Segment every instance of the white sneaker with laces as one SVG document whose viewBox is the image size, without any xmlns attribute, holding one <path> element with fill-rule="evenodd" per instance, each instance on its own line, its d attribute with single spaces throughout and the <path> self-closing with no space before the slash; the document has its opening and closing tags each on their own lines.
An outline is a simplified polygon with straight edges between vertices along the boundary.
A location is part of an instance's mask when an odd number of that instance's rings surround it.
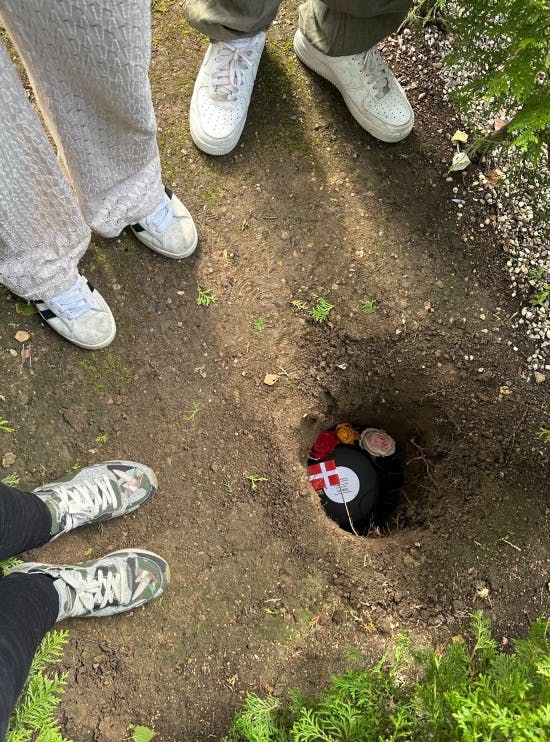
<svg viewBox="0 0 550 742">
<path fill-rule="evenodd" d="M 361 126 L 377 139 L 386 142 L 396 142 L 405 138 L 413 128 L 414 120 L 414 113 L 401 86 L 385 63 L 376 47 L 356 55 L 333 57 L 323 54 L 310 43 L 301 31 L 297 30 L 294 37 L 294 49 L 297 55 L 304 64 L 334 84 L 340 91 L 351 113 Z"/>
<path fill-rule="evenodd" d="M 196 80 L 190 106 L 190 129 L 193 140 L 200 149 L 211 155 L 223 155 L 229 153 L 238 143 L 244 127 L 258 67 L 265 43 L 265 32 L 261 32 L 248 39 L 240 39 L 236 42 L 220 41 L 212 41 L 207 50 Z"/>
<path fill-rule="evenodd" d="M 194 251 L 198 242 L 197 230 L 189 211 L 179 199 L 169 188 L 165 187 L 165 196 L 152 212 L 137 223 L 129 226 L 137 238 L 154 251 L 170 258 L 181 259 L 190 256 Z"/>
<path fill-rule="evenodd" d="M 79 276 L 75 284 L 68 290 L 62 294 L 47 300 L 35 300 L 34 303 L 41 317 L 58 333 L 77 346 L 91 350 L 105 347 L 111 343 L 116 333 L 116 324 L 110 309 L 104 299 L 88 280 L 83 276 Z"/>
</svg>

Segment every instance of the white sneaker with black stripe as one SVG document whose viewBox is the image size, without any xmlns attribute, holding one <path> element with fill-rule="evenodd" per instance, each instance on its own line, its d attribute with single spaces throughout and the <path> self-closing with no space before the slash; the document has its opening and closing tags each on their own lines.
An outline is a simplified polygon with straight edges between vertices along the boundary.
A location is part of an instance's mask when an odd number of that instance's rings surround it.
<svg viewBox="0 0 550 742">
<path fill-rule="evenodd" d="M 152 212 L 137 223 L 129 226 L 137 239 L 154 251 L 167 257 L 178 259 L 186 258 L 194 252 L 198 242 L 198 237 L 196 228 L 190 213 L 180 200 L 169 188 L 165 187 L 165 196 Z"/>
<path fill-rule="evenodd" d="M 84 276 L 79 276 L 75 284 L 64 293 L 46 300 L 35 300 L 34 303 L 41 317 L 58 333 L 77 346 L 91 350 L 98 349 L 108 346 L 114 338 L 116 333 L 116 326 L 114 318 L 108 305 L 100 294 Z"/>
</svg>

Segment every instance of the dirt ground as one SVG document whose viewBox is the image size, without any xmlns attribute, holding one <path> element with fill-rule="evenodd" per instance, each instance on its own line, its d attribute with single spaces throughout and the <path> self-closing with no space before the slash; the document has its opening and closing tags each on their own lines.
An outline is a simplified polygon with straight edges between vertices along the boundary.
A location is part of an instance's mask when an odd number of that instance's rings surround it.
<svg viewBox="0 0 550 742">
<path fill-rule="evenodd" d="M 466 196 L 463 223 L 457 223 L 453 186 L 466 193 L 476 169 L 446 181 L 450 137 L 459 121 L 443 101 L 435 70 L 422 59 L 423 41 L 388 46 L 387 55 L 406 86 L 418 120 L 410 138 L 395 146 L 376 142 L 353 121 L 335 89 L 303 68 L 290 51 L 298 2 L 287 2 L 270 32 L 244 136 L 234 154 L 215 160 L 195 150 L 188 131 L 188 104 L 206 41 L 184 23 L 181 3 L 166 2 L 156 14 L 152 79 L 166 180 L 191 209 L 200 231 L 199 249 L 191 259 L 172 264 L 124 234 L 117 240 L 95 239 L 82 264 L 85 273 L 107 298 L 118 322 L 118 334 L 111 348 L 90 354 L 69 345 L 34 318 L 17 315 L 14 296 L 0 292 L 0 347 L 4 349 L 0 414 L 15 423 L 13 435 L 0 434 L 0 454 L 15 452 L 16 462 L 1 474 L 17 473 L 30 488 L 77 467 L 109 458 L 129 458 L 153 465 L 161 483 L 156 497 L 136 513 L 99 531 L 86 527 L 32 554 L 34 559 L 72 562 L 130 545 L 162 553 L 172 565 L 172 586 L 162 599 L 129 615 L 98 621 L 72 621 L 65 663 L 70 682 L 60 710 L 65 734 L 76 742 L 120 742 L 132 722 L 154 727 L 161 742 L 197 742 L 220 739 L 247 691 L 283 693 L 290 685 L 312 691 L 349 665 L 348 648 L 355 647 L 369 661 L 377 659 L 401 630 L 436 643 L 464 630 L 471 610 L 485 608 L 499 637 L 521 635 L 534 617 L 550 614 L 548 535 L 548 447 L 535 434 L 550 423 L 548 383 L 532 383 L 524 362 L 529 350 L 509 321 L 521 305 L 508 297 L 502 249 L 484 220 L 490 214 Z M 362 540 L 345 533 L 327 520 L 307 480 L 304 460 L 318 431 L 350 418 L 384 426 L 398 441 L 406 476 L 404 496 L 385 534 Z M 316 293 L 336 305 L 325 324 L 316 324 L 291 303 L 295 298 L 310 302 Z M 22 329 L 31 333 L 32 364 L 22 361 L 14 334 Z M 197 281 L 219 298 L 207 308 L 196 305 Z M 373 315 L 360 310 L 364 299 L 377 302 Z M 263 384 L 265 373 L 279 374 L 275 386 Z"/>
</svg>

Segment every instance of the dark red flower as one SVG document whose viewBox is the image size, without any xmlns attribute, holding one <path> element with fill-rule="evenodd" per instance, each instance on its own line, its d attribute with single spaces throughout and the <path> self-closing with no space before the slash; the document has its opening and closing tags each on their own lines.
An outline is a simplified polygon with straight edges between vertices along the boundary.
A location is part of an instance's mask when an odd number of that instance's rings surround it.
<svg viewBox="0 0 550 742">
<path fill-rule="evenodd" d="M 322 433 L 318 436 L 313 445 L 311 451 L 311 458 L 320 459 L 324 458 L 333 452 L 338 442 L 337 434 L 333 429 Z"/>
</svg>

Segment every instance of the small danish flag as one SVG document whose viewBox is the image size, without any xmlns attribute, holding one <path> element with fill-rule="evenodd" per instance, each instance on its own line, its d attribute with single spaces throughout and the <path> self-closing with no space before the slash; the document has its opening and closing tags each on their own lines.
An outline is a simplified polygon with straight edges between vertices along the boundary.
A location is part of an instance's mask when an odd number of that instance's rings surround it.
<svg viewBox="0 0 550 742">
<path fill-rule="evenodd" d="M 337 487 L 340 483 L 340 479 L 335 462 L 333 459 L 308 466 L 309 480 L 315 490 L 320 490 L 332 485 Z"/>
</svg>

